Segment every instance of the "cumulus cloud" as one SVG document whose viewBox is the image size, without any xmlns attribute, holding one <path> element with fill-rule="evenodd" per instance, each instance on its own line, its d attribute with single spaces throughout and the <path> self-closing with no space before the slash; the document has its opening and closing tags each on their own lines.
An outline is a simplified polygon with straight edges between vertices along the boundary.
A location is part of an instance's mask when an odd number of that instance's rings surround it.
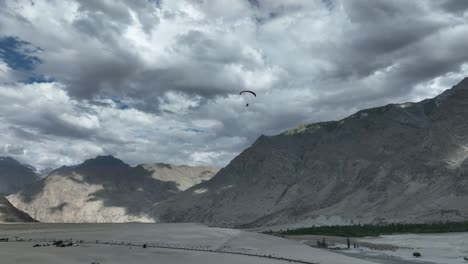
<svg viewBox="0 0 468 264">
<path fill-rule="evenodd" d="M 19 1 L 0 1 L 0 132 L 4 135 L 0 140 L 0 155 L 10 155 L 37 166 L 52 166 L 75 163 L 97 154 L 113 154 L 132 164 L 155 161 L 182 164 L 203 164 L 223 166 L 261 134 L 275 134 L 304 123 L 341 118 L 359 109 L 388 103 L 418 100 L 433 96 L 461 80 L 468 72 L 468 55 L 465 51 L 468 43 L 468 5 L 454 0 L 419 1 L 325 0 L 292 0 L 278 1 L 256 0 L 176 0 L 172 1 L 134 0 L 111 1 L 103 0 Z M 246 109 L 246 99 L 238 94 L 243 89 L 255 90 L 258 95 Z"/>
</svg>

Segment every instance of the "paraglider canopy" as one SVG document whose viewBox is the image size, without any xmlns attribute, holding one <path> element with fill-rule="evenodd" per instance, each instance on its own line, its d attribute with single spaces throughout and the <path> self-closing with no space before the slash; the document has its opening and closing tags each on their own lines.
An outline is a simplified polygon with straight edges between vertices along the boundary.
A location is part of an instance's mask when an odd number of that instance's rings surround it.
<svg viewBox="0 0 468 264">
<path fill-rule="evenodd" d="M 248 90 L 244 90 L 239 93 L 240 94 L 246 93 L 250 93 L 253 94 L 256 98 L 256 93 L 252 91 Z"/>
<path fill-rule="evenodd" d="M 255 96 L 256 98 L 256 93 L 252 91 L 248 90 L 244 90 L 239 93 L 241 95 L 245 93 L 249 93 Z M 246 106 L 247 108 L 249 105 L 249 103 L 247 103 Z"/>
</svg>

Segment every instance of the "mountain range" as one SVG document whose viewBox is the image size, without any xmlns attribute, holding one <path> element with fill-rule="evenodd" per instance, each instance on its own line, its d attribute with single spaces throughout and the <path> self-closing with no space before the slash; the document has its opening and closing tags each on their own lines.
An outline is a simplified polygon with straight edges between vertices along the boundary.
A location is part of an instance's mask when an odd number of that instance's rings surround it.
<svg viewBox="0 0 468 264">
<path fill-rule="evenodd" d="M 134 221 L 143 222 L 154 222 L 154 219 L 146 212 L 159 202 L 175 195 L 182 190 L 188 187 L 210 178 L 216 173 L 217 169 L 205 167 L 174 166 L 167 164 L 148 164 L 131 167 L 113 156 L 99 156 L 95 158 L 87 160 L 80 164 L 72 166 L 63 166 L 53 171 L 45 178 L 27 186 L 20 191 L 7 197 L 15 207 L 28 213 L 41 222 L 130 222 Z"/>
</svg>

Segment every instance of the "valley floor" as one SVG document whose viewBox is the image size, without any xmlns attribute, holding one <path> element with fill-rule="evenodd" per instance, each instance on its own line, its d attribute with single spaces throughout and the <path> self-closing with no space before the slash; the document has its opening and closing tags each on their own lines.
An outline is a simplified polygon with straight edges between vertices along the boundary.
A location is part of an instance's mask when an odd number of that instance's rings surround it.
<svg viewBox="0 0 468 264">
<path fill-rule="evenodd" d="M 102 264 L 109 263 L 220 263 L 226 264 L 243 263 L 310 263 L 333 264 L 365 264 L 374 263 L 336 253 L 314 248 L 299 242 L 256 233 L 232 229 L 214 228 L 196 224 L 139 224 L 135 223 L 123 224 L 36 224 L 8 224 L 0 225 L 0 238 L 8 238 L 9 242 L 0 242 L 0 258 L 3 263 L 33 264 L 76 263 L 85 264 L 98 263 Z M 75 246 L 61 248 L 49 246 L 45 247 L 33 247 L 35 243 L 43 245 L 53 240 L 71 240 L 76 242 Z M 143 248 L 142 244 L 147 244 L 148 248 Z"/>
</svg>

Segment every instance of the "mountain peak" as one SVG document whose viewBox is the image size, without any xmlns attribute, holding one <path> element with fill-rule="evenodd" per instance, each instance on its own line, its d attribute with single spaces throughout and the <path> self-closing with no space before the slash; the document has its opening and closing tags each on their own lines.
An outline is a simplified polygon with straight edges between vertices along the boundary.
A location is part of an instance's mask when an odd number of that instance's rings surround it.
<svg viewBox="0 0 468 264">
<path fill-rule="evenodd" d="M 455 86 L 455 87 L 459 87 L 467 89 L 468 87 L 468 77 L 465 77 L 462 81 Z"/>
<path fill-rule="evenodd" d="M 11 157 L 7 156 L 5 157 L 0 157 L 0 162 L 4 163 L 5 164 L 12 164 L 21 165 L 21 163 Z"/>
<path fill-rule="evenodd" d="M 468 76 L 461 81 L 455 85 L 451 88 L 446 90 L 440 95 L 438 97 L 444 96 L 446 94 L 450 95 L 454 93 L 455 91 L 464 90 L 468 90 Z"/>
<path fill-rule="evenodd" d="M 103 167 L 129 167 L 129 165 L 125 163 L 121 160 L 114 157 L 115 156 L 110 155 L 102 156 L 104 155 L 100 155 L 96 157 L 91 159 L 86 160 L 79 166 L 91 166 L 96 167 L 94 166 Z"/>
<path fill-rule="evenodd" d="M 36 174 L 34 169 L 30 166 L 23 164 L 16 160 L 10 157 L 0 157 L 0 194 L 6 195 L 18 191 L 22 187 L 30 183 L 34 182 L 39 179 Z"/>
<path fill-rule="evenodd" d="M 29 170 L 31 170 L 31 172 L 35 172 L 36 170 L 36 168 L 34 166 L 27 164 L 22 163 L 11 157 L 8 156 L 4 157 L 0 157 L 0 163 L 2 166 L 19 167 L 23 167 Z"/>
<path fill-rule="evenodd" d="M 465 92 L 468 91 L 468 77 L 466 77 L 460 82 L 451 88 L 446 90 L 441 94 L 435 97 L 434 99 L 436 103 L 436 105 L 440 105 L 445 102 L 449 100 L 452 101 L 456 100 L 455 101 L 468 97 L 468 94 Z"/>
</svg>

